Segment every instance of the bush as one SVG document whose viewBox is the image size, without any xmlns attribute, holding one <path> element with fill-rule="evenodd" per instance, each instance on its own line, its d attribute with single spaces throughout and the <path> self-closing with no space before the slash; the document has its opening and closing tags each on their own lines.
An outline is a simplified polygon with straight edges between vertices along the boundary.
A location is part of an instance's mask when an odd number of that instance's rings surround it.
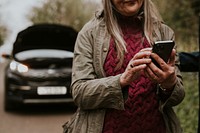
<svg viewBox="0 0 200 133">
<path fill-rule="evenodd" d="M 198 73 L 190 73 L 192 72 L 187 73 L 184 72 L 183 74 L 182 72 L 183 80 L 184 85 L 186 94 L 184 99 L 181 104 L 175 107 L 175 111 L 180 120 L 182 128 L 183 128 L 184 132 L 185 133 L 196 133 L 197 131 L 198 125 L 199 101 L 199 93 L 198 82 L 199 77 Z"/>
<path fill-rule="evenodd" d="M 79 0 L 47 0 L 42 7 L 37 7 L 33 8 L 32 14 L 29 17 L 30 19 L 34 24 L 39 23 L 54 23 L 72 26 L 74 28 L 79 31 L 82 27 L 91 17 L 94 13 L 96 9 L 97 4 L 91 1 Z"/>
</svg>

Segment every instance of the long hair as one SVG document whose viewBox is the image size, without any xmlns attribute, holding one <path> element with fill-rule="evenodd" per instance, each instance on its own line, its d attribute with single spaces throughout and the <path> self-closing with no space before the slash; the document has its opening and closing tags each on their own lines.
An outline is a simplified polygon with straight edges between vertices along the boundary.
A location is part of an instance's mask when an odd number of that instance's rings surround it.
<svg viewBox="0 0 200 133">
<path fill-rule="evenodd" d="M 117 52 L 117 56 L 120 60 L 116 68 L 118 69 L 122 65 L 124 57 L 124 53 L 127 51 L 126 47 L 126 43 L 124 39 L 123 40 L 123 35 L 120 26 L 118 25 L 116 13 L 114 9 L 114 7 L 111 1 L 112 0 L 101 0 L 103 1 L 104 15 L 105 22 L 109 33 L 113 39 L 114 39 Z M 159 24 L 162 22 L 162 19 L 156 7 L 152 1 L 150 0 L 144 0 L 143 6 L 140 8 L 143 8 L 144 13 L 144 17 L 143 21 L 144 25 L 143 30 L 144 28 L 144 34 L 150 44 L 153 44 L 153 31 L 154 33 L 153 24 L 154 22 L 158 22 L 156 23 Z"/>
</svg>

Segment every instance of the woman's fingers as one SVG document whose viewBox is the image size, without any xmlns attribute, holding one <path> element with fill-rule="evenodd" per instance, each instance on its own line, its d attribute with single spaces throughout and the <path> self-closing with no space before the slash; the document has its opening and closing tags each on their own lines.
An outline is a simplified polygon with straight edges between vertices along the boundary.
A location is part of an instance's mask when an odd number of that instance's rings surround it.
<svg viewBox="0 0 200 133">
<path fill-rule="evenodd" d="M 176 51 L 177 50 L 173 49 L 171 55 L 169 59 L 169 65 L 174 66 L 175 65 L 175 61 Z"/>
<path fill-rule="evenodd" d="M 148 51 L 151 52 L 152 50 L 152 48 L 150 46 L 149 48 L 145 48 L 140 50 L 140 52 Z"/>
<path fill-rule="evenodd" d="M 168 68 L 168 66 L 165 61 L 156 54 L 154 53 L 152 53 L 151 56 L 158 64 L 160 66 L 155 67 L 158 68 L 160 67 L 160 69 L 165 70 L 169 69 Z"/>
<path fill-rule="evenodd" d="M 146 76 L 150 79 L 155 82 L 159 80 L 160 76 L 156 75 L 159 73 L 156 73 L 154 68 L 156 68 L 154 64 L 152 63 L 147 66 L 149 67 L 146 67 L 145 72 Z M 153 66 L 155 67 L 152 67 Z"/>
<path fill-rule="evenodd" d="M 145 64 L 149 64 L 151 61 L 151 59 L 149 58 L 142 58 L 144 59 L 131 60 L 129 64 L 131 66 L 137 66 Z"/>
<path fill-rule="evenodd" d="M 134 59 L 148 58 L 150 57 L 151 53 L 150 51 L 141 51 L 137 53 L 133 58 Z"/>
<path fill-rule="evenodd" d="M 156 54 L 155 53 L 151 53 L 150 57 L 151 56 L 154 60 L 155 58 L 155 60 L 159 65 L 162 70 L 167 71 L 169 68 L 169 66 L 174 66 L 175 65 L 175 61 L 176 51 L 174 48 L 172 51 L 169 59 L 168 62 L 166 62 Z"/>
</svg>

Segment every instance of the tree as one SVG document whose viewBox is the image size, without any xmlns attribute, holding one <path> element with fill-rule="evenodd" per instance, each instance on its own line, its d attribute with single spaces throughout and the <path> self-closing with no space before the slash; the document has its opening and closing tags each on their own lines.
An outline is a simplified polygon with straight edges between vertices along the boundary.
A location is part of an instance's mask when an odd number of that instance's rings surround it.
<svg viewBox="0 0 200 133">
<path fill-rule="evenodd" d="M 0 26 L 0 46 L 4 44 L 3 43 L 7 35 L 7 30 L 5 26 L 1 25 Z"/>
<path fill-rule="evenodd" d="M 195 13 L 195 14 L 200 16 L 200 1 L 198 0 L 192 0 L 192 7 Z"/>
<path fill-rule="evenodd" d="M 198 33 L 198 19 L 197 10 L 199 6 L 198 5 L 194 6 L 195 1 L 197 2 L 198 0 L 186 0 L 166 1 L 156 0 L 156 3 L 161 14 L 166 24 L 170 26 L 175 32 L 177 42 L 181 43 L 182 44 L 178 46 L 184 47 L 180 49 L 182 50 L 193 51 L 194 49 L 198 49 L 197 43 Z"/>
<path fill-rule="evenodd" d="M 184 50 L 191 51 L 198 48 L 197 44 L 198 36 L 198 30 L 199 28 L 198 23 L 199 5 L 198 7 L 199 0 L 184 0 L 186 1 L 180 0 L 173 1 L 161 0 L 154 0 L 156 3 L 165 23 L 171 27 L 175 32 L 176 38 L 176 42 L 181 43 L 180 47 L 182 47 L 181 50 Z M 97 5 L 91 0 L 90 1 L 82 0 L 47 0 L 47 1 L 42 7 L 38 8 L 38 7 L 33 9 L 32 13 L 29 17 L 31 21 L 35 24 L 36 23 L 42 23 L 46 22 L 51 23 L 57 23 L 67 25 L 69 25 L 73 27 L 77 30 L 79 31 L 82 27 L 89 19 L 94 13 L 96 9 Z"/>
<path fill-rule="evenodd" d="M 97 4 L 91 1 L 77 0 L 47 0 L 47 2 L 41 7 L 37 7 L 33 8 L 32 14 L 29 17 L 30 19 L 34 24 L 39 23 L 55 23 L 72 26 L 73 27 L 77 30 L 80 30 L 82 27 L 89 19 L 94 12 Z"/>
</svg>

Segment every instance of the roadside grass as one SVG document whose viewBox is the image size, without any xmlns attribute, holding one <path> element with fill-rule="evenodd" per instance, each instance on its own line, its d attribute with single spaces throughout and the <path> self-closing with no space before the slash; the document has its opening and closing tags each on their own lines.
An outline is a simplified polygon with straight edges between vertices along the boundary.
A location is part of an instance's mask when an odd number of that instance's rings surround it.
<svg viewBox="0 0 200 133">
<path fill-rule="evenodd" d="M 197 133 L 199 117 L 199 73 L 197 72 L 194 73 L 190 72 L 182 72 L 184 86 L 185 90 L 185 94 L 186 94 L 184 99 L 181 104 L 180 104 L 174 108 L 175 111 L 177 115 L 180 120 L 181 125 L 184 131 L 184 133 Z"/>
</svg>

